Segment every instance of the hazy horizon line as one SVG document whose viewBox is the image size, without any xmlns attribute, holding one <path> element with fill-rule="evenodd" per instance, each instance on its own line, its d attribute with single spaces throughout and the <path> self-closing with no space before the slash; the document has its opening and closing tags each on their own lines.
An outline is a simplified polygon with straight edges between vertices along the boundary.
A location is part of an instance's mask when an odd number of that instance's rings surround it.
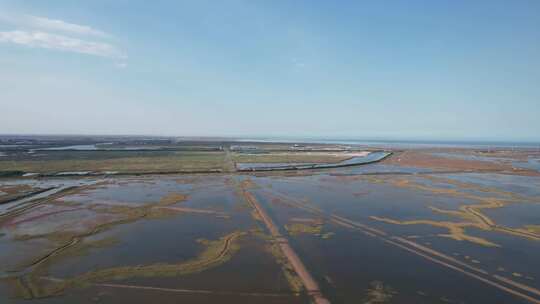
<svg viewBox="0 0 540 304">
<path fill-rule="evenodd" d="M 528 138 L 504 139 L 475 137 L 449 138 L 437 138 L 425 136 L 426 137 L 418 136 L 372 136 L 336 136 L 314 135 L 299 136 L 287 135 L 175 135 L 163 134 L 159 135 L 155 134 L 108 134 L 86 133 L 0 133 L 0 137 L 18 136 L 29 137 L 34 136 L 53 137 L 57 136 L 74 137 L 143 137 L 170 138 L 215 139 L 221 139 L 240 140 L 247 141 L 251 140 L 256 141 L 277 141 L 281 140 L 285 141 L 296 140 L 333 141 L 381 142 L 406 142 L 429 143 L 483 143 L 488 144 L 492 143 L 519 144 L 529 144 L 540 145 L 540 139 L 526 139 Z"/>
</svg>

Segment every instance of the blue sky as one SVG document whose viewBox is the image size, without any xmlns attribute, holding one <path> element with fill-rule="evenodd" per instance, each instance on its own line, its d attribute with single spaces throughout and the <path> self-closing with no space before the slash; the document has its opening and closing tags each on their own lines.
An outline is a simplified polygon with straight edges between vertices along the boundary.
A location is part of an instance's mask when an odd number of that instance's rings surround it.
<svg viewBox="0 0 540 304">
<path fill-rule="evenodd" d="M 65 1 L 0 1 L 0 133 L 129 134 L 216 136 L 306 136 L 344 138 L 532 140 L 540 140 L 540 2 L 536 1 L 260 1 L 129 1 L 121 0 Z"/>
</svg>

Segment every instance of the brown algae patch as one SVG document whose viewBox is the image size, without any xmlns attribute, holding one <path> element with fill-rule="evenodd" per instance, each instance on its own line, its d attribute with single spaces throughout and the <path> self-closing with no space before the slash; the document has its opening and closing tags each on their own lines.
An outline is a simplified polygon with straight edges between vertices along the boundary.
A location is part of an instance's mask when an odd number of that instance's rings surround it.
<svg viewBox="0 0 540 304">
<path fill-rule="evenodd" d="M 205 250 L 198 256 L 190 260 L 176 264 L 169 264 L 161 263 L 146 265 L 116 267 L 93 271 L 71 278 L 65 279 L 59 279 L 43 277 L 47 271 L 43 267 L 36 269 L 26 276 L 18 278 L 16 284 L 17 290 L 17 294 L 25 298 L 38 298 L 58 295 L 68 288 L 85 287 L 94 283 L 109 281 L 122 280 L 138 277 L 168 277 L 184 275 L 200 272 L 219 265 L 229 260 L 239 249 L 238 239 L 246 233 L 237 231 L 224 236 L 217 240 L 198 240 L 198 242 L 206 246 Z"/>
</svg>

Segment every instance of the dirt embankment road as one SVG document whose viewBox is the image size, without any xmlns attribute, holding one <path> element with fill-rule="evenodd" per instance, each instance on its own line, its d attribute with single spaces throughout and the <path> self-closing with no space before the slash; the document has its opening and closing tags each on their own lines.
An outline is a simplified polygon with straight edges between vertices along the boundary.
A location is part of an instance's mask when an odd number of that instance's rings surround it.
<svg viewBox="0 0 540 304">
<path fill-rule="evenodd" d="M 232 155 L 229 146 L 225 146 L 223 147 L 225 154 L 224 163 L 223 168 L 225 172 L 235 172 L 236 170 L 236 166 L 232 158 Z"/>
<path fill-rule="evenodd" d="M 316 304 L 330 304 L 330 301 L 323 296 L 318 285 L 294 250 L 290 245 L 287 239 L 280 233 L 278 228 L 254 196 L 249 192 L 242 188 L 242 193 L 245 198 L 256 211 L 259 215 L 270 232 L 272 236 L 278 243 L 283 254 L 291 265 L 301 280 L 308 293 Z"/>
</svg>

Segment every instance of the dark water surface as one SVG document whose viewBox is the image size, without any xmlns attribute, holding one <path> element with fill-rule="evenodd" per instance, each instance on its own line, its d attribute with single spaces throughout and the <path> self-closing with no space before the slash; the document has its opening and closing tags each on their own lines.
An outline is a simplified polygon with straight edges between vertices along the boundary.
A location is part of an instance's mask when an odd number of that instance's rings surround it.
<svg viewBox="0 0 540 304">
<path fill-rule="evenodd" d="M 520 229 L 525 225 L 540 225 L 540 177 L 489 173 L 430 174 L 424 169 L 373 164 L 362 167 L 342 168 L 291 176 L 285 174 L 251 175 L 205 175 L 107 179 L 96 185 L 0 221 L 0 303 L 307 303 L 310 299 L 303 293 L 294 295 L 280 264 L 268 249 L 273 244 L 264 224 L 253 217 L 251 208 L 242 195 L 242 190 L 253 194 L 287 239 L 318 283 L 324 295 L 335 303 L 532 303 L 484 281 L 495 282 L 498 275 L 528 287 L 529 291 L 497 281 L 507 287 L 534 298 L 540 298 L 531 291 L 540 289 L 540 241 L 514 234 L 499 231 L 494 228 Z M 16 297 L 7 281 L 15 276 L 8 271 L 20 267 L 67 242 L 61 235 L 65 231 L 87 232 L 78 245 L 48 260 L 44 275 L 58 279 L 73 277 L 91 271 L 114 267 L 186 262 L 200 255 L 205 247 L 200 239 L 214 240 L 236 231 L 246 232 L 238 243 L 238 251 L 227 261 L 196 273 L 169 277 L 138 277 L 100 282 L 146 288 L 129 288 L 92 285 L 66 289 L 62 295 L 41 299 L 25 300 Z M 94 205 L 118 208 L 149 208 L 171 194 L 182 194 L 187 198 L 167 207 L 198 211 L 173 212 L 115 222 L 129 214 L 116 213 L 111 217 Z M 463 211 L 464 206 L 474 206 L 491 200 L 499 200 L 505 203 L 500 208 L 474 209 L 495 223 L 495 227 L 481 226 L 476 217 Z M 449 228 L 441 224 L 475 223 L 464 228 L 464 235 L 485 239 L 496 246 L 449 237 Z M 105 245 L 77 251 L 78 246 L 108 239 Z M 77 183 L 80 179 L 65 179 L 65 183 L 55 180 L 48 183 L 59 186 Z M 291 225 L 300 223 L 309 229 L 298 232 L 289 231 Z M 336 216 L 352 223 L 336 222 Z M 444 261 L 456 267 L 449 267 L 435 261 Z M 67 208 L 80 208 L 72 213 Z M 436 212 L 433 208 L 452 212 Z M 380 175 L 370 175 L 365 173 L 385 173 Z M 92 232 L 93 227 L 105 227 Z M 476 278 L 464 272 L 475 273 Z"/>
</svg>

